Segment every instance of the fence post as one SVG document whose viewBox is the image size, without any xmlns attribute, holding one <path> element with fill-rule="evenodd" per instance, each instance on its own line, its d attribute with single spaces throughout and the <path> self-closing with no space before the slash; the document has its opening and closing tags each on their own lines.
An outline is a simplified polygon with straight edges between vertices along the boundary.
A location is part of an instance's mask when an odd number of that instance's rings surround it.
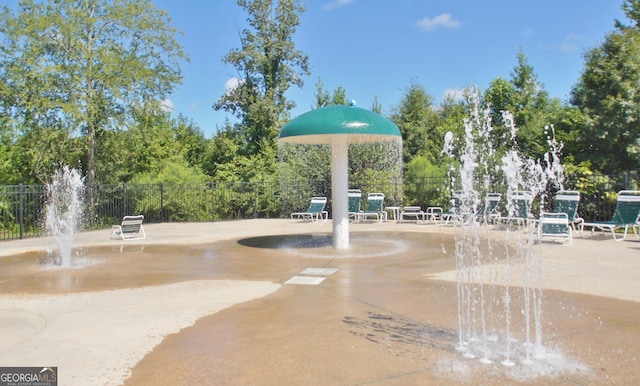
<svg viewBox="0 0 640 386">
<path fill-rule="evenodd" d="M 163 183 L 161 183 L 159 184 L 160 192 L 160 198 L 161 218 L 161 222 L 165 222 L 165 217 L 164 198 L 164 194 Z"/>
<path fill-rule="evenodd" d="M 19 238 L 22 239 L 24 238 L 24 186 L 21 182 L 19 185 Z"/>
<path fill-rule="evenodd" d="M 127 215 L 127 185 L 123 181 L 122 186 L 122 200 L 120 217 L 122 218 Z"/>
<path fill-rule="evenodd" d="M 211 220 L 213 223 L 215 220 L 215 182 L 212 181 L 211 184 L 211 190 L 212 192 L 211 199 L 212 206 L 211 217 L 212 215 Z"/>
<path fill-rule="evenodd" d="M 623 174 L 624 178 L 624 189 L 627 190 L 628 188 L 628 173 L 626 170 Z"/>
<path fill-rule="evenodd" d="M 259 190 L 258 184 L 260 183 L 256 181 L 254 187 L 255 196 L 254 201 L 254 218 L 258 218 L 258 213 L 259 197 L 258 189 Z"/>
</svg>

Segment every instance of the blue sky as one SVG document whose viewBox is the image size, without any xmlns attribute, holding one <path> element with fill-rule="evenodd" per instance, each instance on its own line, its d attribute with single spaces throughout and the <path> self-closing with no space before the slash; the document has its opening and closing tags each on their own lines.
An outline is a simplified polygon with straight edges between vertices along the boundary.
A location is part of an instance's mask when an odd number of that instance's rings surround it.
<svg viewBox="0 0 640 386">
<path fill-rule="evenodd" d="M 292 113 L 292 118 L 309 110 L 313 104 L 316 82 L 321 79 L 325 89 L 331 92 L 339 86 L 346 88 L 348 98 L 355 99 L 359 107 L 370 108 L 376 95 L 383 108 L 383 114 L 388 115 L 399 102 L 412 80 L 417 80 L 439 103 L 447 93 L 455 93 L 474 84 L 484 90 L 498 75 L 510 80 L 510 73 L 517 64 L 517 54 L 521 48 L 550 96 L 567 100 L 584 67 L 583 52 L 600 44 L 608 33 L 614 30 L 614 19 L 625 20 L 621 0 L 309 0 L 293 39 L 298 48 L 309 56 L 311 76 L 305 79 L 305 87 L 291 89 L 287 96 L 298 104 Z M 152 0 L 156 6 L 169 12 L 173 25 L 184 33 L 178 37 L 190 59 L 190 63 L 182 63 L 183 83 L 168 97 L 176 112 L 194 120 L 207 137 L 211 137 L 229 115 L 212 109 L 213 103 L 224 93 L 226 84 L 237 75 L 234 68 L 221 62 L 221 58 L 232 49 L 240 47 L 239 32 L 247 26 L 246 15 L 234 0 Z"/>
</svg>

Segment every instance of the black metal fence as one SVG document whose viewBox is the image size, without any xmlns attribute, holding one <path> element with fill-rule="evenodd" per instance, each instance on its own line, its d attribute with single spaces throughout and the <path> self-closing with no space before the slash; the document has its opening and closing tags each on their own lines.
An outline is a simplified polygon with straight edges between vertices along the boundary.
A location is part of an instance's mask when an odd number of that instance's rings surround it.
<svg viewBox="0 0 640 386">
<path fill-rule="evenodd" d="M 292 212 L 307 209 L 312 195 L 331 197 L 331 186 L 314 186 L 311 193 L 308 186 L 291 182 L 286 184 L 277 181 L 265 183 L 236 182 L 170 185 L 160 184 L 138 185 L 129 184 L 99 185 L 87 188 L 85 195 L 92 198 L 84 202 L 83 229 L 100 229 L 119 223 L 124 215 L 145 214 L 145 223 L 176 222 L 199 222 L 254 218 L 285 218 Z M 43 221 L 46 203 L 46 188 L 41 185 L 21 185 L 0 186 L 0 240 L 20 239 L 44 235 Z M 615 176 L 571 176 L 566 179 L 565 188 L 581 191 L 580 215 L 588 221 L 610 219 L 614 210 L 617 191 L 625 189 L 639 189 L 640 183 L 637 173 L 626 173 Z M 450 200 L 449 178 L 445 177 L 434 177 L 416 181 L 405 182 L 403 186 L 396 186 L 388 181 L 368 181 L 361 186 L 350 186 L 361 189 L 364 198 L 368 192 L 384 192 L 386 206 L 418 205 L 422 207 L 437 206 L 448 208 Z"/>
</svg>

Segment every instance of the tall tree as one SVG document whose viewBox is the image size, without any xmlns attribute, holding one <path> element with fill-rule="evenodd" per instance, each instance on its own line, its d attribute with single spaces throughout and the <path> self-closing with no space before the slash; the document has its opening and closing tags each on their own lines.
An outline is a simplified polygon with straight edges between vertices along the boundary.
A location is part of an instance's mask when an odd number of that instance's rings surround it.
<svg viewBox="0 0 640 386">
<path fill-rule="evenodd" d="M 181 81 L 178 61 L 187 59 L 175 37 L 176 29 L 172 27 L 167 13 L 155 7 L 150 0 L 114 0 L 109 2 L 98 0 L 19 0 L 15 12 L 5 5 L 0 12 L 0 34 L 3 42 L 0 52 L 0 73 L 3 83 L 3 94 L 8 95 L 3 113 L 18 121 L 24 131 L 37 126 L 45 130 L 57 124 L 67 129 L 71 136 L 81 134 L 86 140 L 86 182 L 92 186 L 96 177 L 96 151 L 101 132 L 119 127 L 130 115 L 132 108 L 149 107 L 156 110 L 160 101 Z"/>
<path fill-rule="evenodd" d="M 320 78 L 316 83 L 315 104 L 310 108 L 316 109 L 332 105 L 348 105 L 348 100 L 346 94 L 346 90 L 341 84 L 334 90 L 332 94 L 328 91 L 324 89 L 324 85 Z"/>
<path fill-rule="evenodd" d="M 546 138 L 544 131 L 551 119 L 554 105 L 538 79 L 533 67 L 529 64 L 524 52 L 520 51 L 517 56 L 518 64 L 510 71 L 511 79 L 507 80 L 501 77 L 496 78 L 490 83 L 490 87 L 484 92 L 484 100 L 492 110 L 492 123 L 494 127 L 494 143 L 500 143 L 500 138 L 506 135 L 506 130 L 502 117 L 501 112 L 506 110 L 512 113 L 514 118 L 516 127 L 518 127 L 517 140 L 520 149 L 527 157 L 539 158 L 547 151 Z"/>
<path fill-rule="evenodd" d="M 523 152 L 529 156 L 535 158 L 539 158 L 548 150 L 544 128 L 549 124 L 550 114 L 550 98 L 543 85 L 538 79 L 533 67 L 529 63 L 522 49 L 517 56 L 518 64 L 511 72 L 511 82 L 514 86 L 516 91 L 514 95 L 513 108 L 512 112 L 519 130 L 518 133 L 518 140 Z"/>
<path fill-rule="evenodd" d="M 224 110 L 233 114 L 239 119 L 243 134 L 245 156 L 274 153 L 278 131 L 287 118 L 289 112 L 296 104 L 284 95 L 293 86 L 302 87 L 303 77 L 310 75 L 307 55 L 297 49 L 292 39 L 300 22 L 300 15 L 305 9 L 303 0 L 238 0 L 237 3 L 247 14 L 248 27 L 242 30 L 240 37 L 241 48 L 230 51 L 222 60 L 235 68 L 239 82 L 237 86 L 223 95 L 213 106 L 216 110 Z"/>
<path fill-rule="evenodd" d="M 588 51 L 585 55 L 585 68 L 572 91 L 571 103 L 579 108 L 589 119 L 582 127 L 584 135 L 579 136 L 585 140 L 584 147 L 589 150 L 584 156 L 596 168 L 607 173 L 613 173 L 625 170 L 640 168 L 640 58 L 640 0 L 628 0 L 623 2 L 622 8 L 632 24 L 626 25 L 619 21 L 615 22 L 616 30 L 607 35 L 602 44 Z"/>
<path fill-rule="evenodd" d="M 403 162 L 408 163 L 415 155 L 421 155 L 427 157 L 431 163 L 437 162 L 441 150 L 444 133 L 440 133 L 436 131 L 438 117 L 435 109 L 433 97 L 426 91 L 425 87 L 421 85 L 414 79 L 405 91 L 401 101 L 394 107 L 390 118 L 399 128 L 402 135 L 403 145 Z"/>
</svg>

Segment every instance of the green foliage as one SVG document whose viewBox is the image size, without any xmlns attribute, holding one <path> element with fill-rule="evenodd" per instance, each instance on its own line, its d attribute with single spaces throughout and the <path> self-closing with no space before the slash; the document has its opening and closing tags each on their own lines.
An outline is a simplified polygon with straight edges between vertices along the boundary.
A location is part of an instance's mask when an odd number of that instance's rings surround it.
<svg viewBox="0 0 640 386">
<path fill-rule="evenodd" d="M 602 172 L 609 173 L 637 169 L 640 165 L 640 63 L 640 32 L 635 18 L 640 10 L 640 3 L 636 1 L 625 1 L 623 8 L 629 17 L 636 22 L 634 26 L 627 27 L 618 22 L 618 29 L 606 36 L 604 42 L 599 46 L 592 49 L 585 54 L 585 68 L 578 83 L 573 89 L 571 102 L 587 116 L 586 124 L 581 127 L 581 138 L 588 138 L 589 152 L 578 158 L 583 161 L 589 161 Z"/>
<path fill-rule="evenodd" d="M 503 120 L 501 111 L 511 111 L 514 107 L 512 102 L 517 91 L 516 90 L 514 85 L 508 80 L 499 76 L 490 82 L 489 86 L 484 92 L 484 102 L 491 110 L 491 120 L 494 131 L 493 135 L 494 141 L 497 143 L 496 139 L 504 138 L 508 135 L 507 128 Z"/>
<path fill-rule="evenodd" d="M 80 0 L 22 0 L 17 3 L 16 14 L 7 6 L 0 15 L 0 32 L 4 49 L 0 50 L 0 66 L 2 75 L 3 113 L 25 132 L 40 129 L 47 132 L 54 127 L 70 139 L 82 136 L 87 143 L 81 146 L 86 153 L 83 159 L 87 174 L 87 184 L 93 184 L 96 171 L 96 159 L 100 131 L 113 129 L 125 122 L 132 108 L 137 108 L 143 102 L 146 106 L 161 100 L 182 80 L 177 61 L 186 58 L 174 36 L 176 31 L 169 23 L 168 15 L 154 6 L 149 0 L 84 1 Z M 61 149 L 63 153 L 74 152 L 72 147 Z M 45 152 L 54 153 L 59 149 L 49 148 Z M 55 143 L 67 144 L 56 139 Z"/>
<path fill-rule="evenodd" d="M 554 127 L 557 140 L 564 145 L 562 152 L 564 164 L 572 165 L 581 164 L 585 165 L 590 164 L 589 158 L 595 141 L 585 136 L 588 123 L 588 118 L 583 111 L 575 107 L 569 106 L 565 106 L 558 109 L 552 120 Z"/>
<path fill-rule="evenodd" d="M 526 157 L 539 160 L 548 150 L 544 130 L 545 126 L 552 124 L 551 120 L 560 101 L 550 99 L 542 84 L 538 80 L 533 68 L 529 63 L 524 53 L 520 51 L 517 56 L 518 63 L 511 72 L 511 79 L 507 80 L 501 77 L 496 78 L 491 82 L 489 87 L 484 93 L 484 102 L 491 110 L 492 124 L 494 131 L 492 135 L 493 144 L 500 145 L 496 152 L 503 154 L 510 149 L 511 143 L 507 144 L 503 139 L 510 137 L 509 128 L 502 116 L 502 111 L 508 111 L 513 114 L 515 125 L 518 129 L 516 136 L 516 143 L 520 152 Z"/>
<path fill-rule="evenodd" d="M 282 143 L 279 146 L 280 184 L 283 210 L 288 213 L 305 209 L 309 204 L 310 197 L 317 196 L 328 196 L 331 183 L 331 174 L 330 165 L 331 149 L 329 145 L 309 145 Z"/>
<path fill-rule="evenodd" d="M 435 108 L 433 98 L 422 85 L 418 84 L 416 80 L 412 80 L 410 86 L 406 89 L 402 100 L 394 108 L 390 118 L 398 127 L 402 135 L 403 145 L 403 161 L 406 163 L 416 156 L 421 155 L 425 156 L 433 162 L 438 158 L 441 147 L 444 134 L 436 130 L 437 126 L 438 118 Z"/>
<path fill-rule="evenodd" d="M 238 0 L 238 4 L 248 15 L 247 21 L 250 27 L 241 30 L 241 48 L 232 50 L 221 59 L 235 68 L 240 78 L 238 85 L 224 94 L 214 105 L 215 110 L 224 110 L 233 114 L 240 120 L 242 146 L 238 149 L 244 152 L 239 155 L 249 157 L 263 152 L 272 152 L 276 147 L 278 131 L 288 117 L 288 113 L 296 104 L 284 95 L 294 85 L 299 87 L 303 85 L 303 76 L 309 76 L 308 57 L 296 48 L 292 38 L 300 21 L 299 16 L 305 9 L 302 0 L 279 0 L 275 6 L 273 0 Z"/>
<path fill-rule="evenodd" d="M 447 171 L 444 166 L 435 166 L 425 156 L 416 156 L 407 165 L 404 177 L 404 205 L 415 205 L 420 206 L 424 209 L 430 206 L 434 206 L 447 207 L 450 191 L 447 178 L 445 178 Z"/>
<path fill-rule="evenodd" d="M 347 105 L 349 101 L 348 101 L 345 88 L 341 84 L 334 90 L 332 96 L 328 91 L 324 90 L 324 84 L 319 77 L 316 84 L 316 88 L 315 99 L 316 97 L 315 105 L 310 108 L 316 109 L 328 106 L 337 105 Z"/>
<path fill-rule="evenodd" d="M 402 163 L 401 144 L 398 142 L 389 142 L 387 143 L 374 143 L 352 144 L 349 147 L 349 181 L 350 187 L 360 189 L 364 195 L 374 192 L 385 194 L 385 205 L 398 204 L 402 201 Z"/>
<path fill-rule="evenodd" d="M 171 125 L 173 133 L 173 137 L 177 150 L 176 148 L 177 153 L 191 165 L 195 167 L 201 167 L 204 162 L 205 150 L 207 146 L 207 141 L 202 131 L 194 121 L 190 120 L 182 115 L 179 115 L 177 118 L 172 120 Z"/>
<path fill-rule="evenodd" d="M 139 191 L 134 195 L 135 213 L 164 218 L 169 221 L 204 220 L 211 220 L 212 207 L 206 197 L 212 197 L 211 188 L 207 181 L 206 175 L 200 170 L 189 165 L 185 160 L 178 158 L 172 158 L 162 162 L 157 171 L 140 173 L 133 176 L 131 183 L 136 184 L 159 187 L 150 198 L 146 192 Z M 185 189 L 186 186 L 195 184 L 201 185 L 202 189 Z"/>
<path fill-rule="evenodd" d="M 449 164 L 450 160 L 443 156 L 442 151 L 444 147 L 444 138 L 447 132 L 453 133 L 454 138 L 463 138 L 465 133 L 464 121 L 469 115 L 469 104 L 468 100 L 455 100 L 450 97 L 446 97 L 440 105 L 438 122 L 436 130 L 440 137 L 433 138 L 434 144 L 434 149 L 438 148 L 439 152 L 428 159 L 430 163 L 437 166 L 444 166 Z M 467 89 L 464 94 L 469 94 L 471 90 Z"/>
<path fill-rule="evenodd" d="M 42 128 L 35 125 L 31 130 L 16 138 L 6 149 L 5 155 L 8 178 L 2 182 L 9 183 L 43 183 L 49 180 L 54 171 L 61 165 L 70 165 L 78 168 L 86 155 L 85 143 L 78 138 L 68 136 L 67 130 L 56 128 Z"/>
<path fill-rule="evenodd" d="M 377 96 L 374 96 L 374 100 L 371 105 L 370 110 L 378 114 L 381 114 L 382 116 L 382 112 L 383 108 L 382 105 L 379 101 Z"/>
</svg>

